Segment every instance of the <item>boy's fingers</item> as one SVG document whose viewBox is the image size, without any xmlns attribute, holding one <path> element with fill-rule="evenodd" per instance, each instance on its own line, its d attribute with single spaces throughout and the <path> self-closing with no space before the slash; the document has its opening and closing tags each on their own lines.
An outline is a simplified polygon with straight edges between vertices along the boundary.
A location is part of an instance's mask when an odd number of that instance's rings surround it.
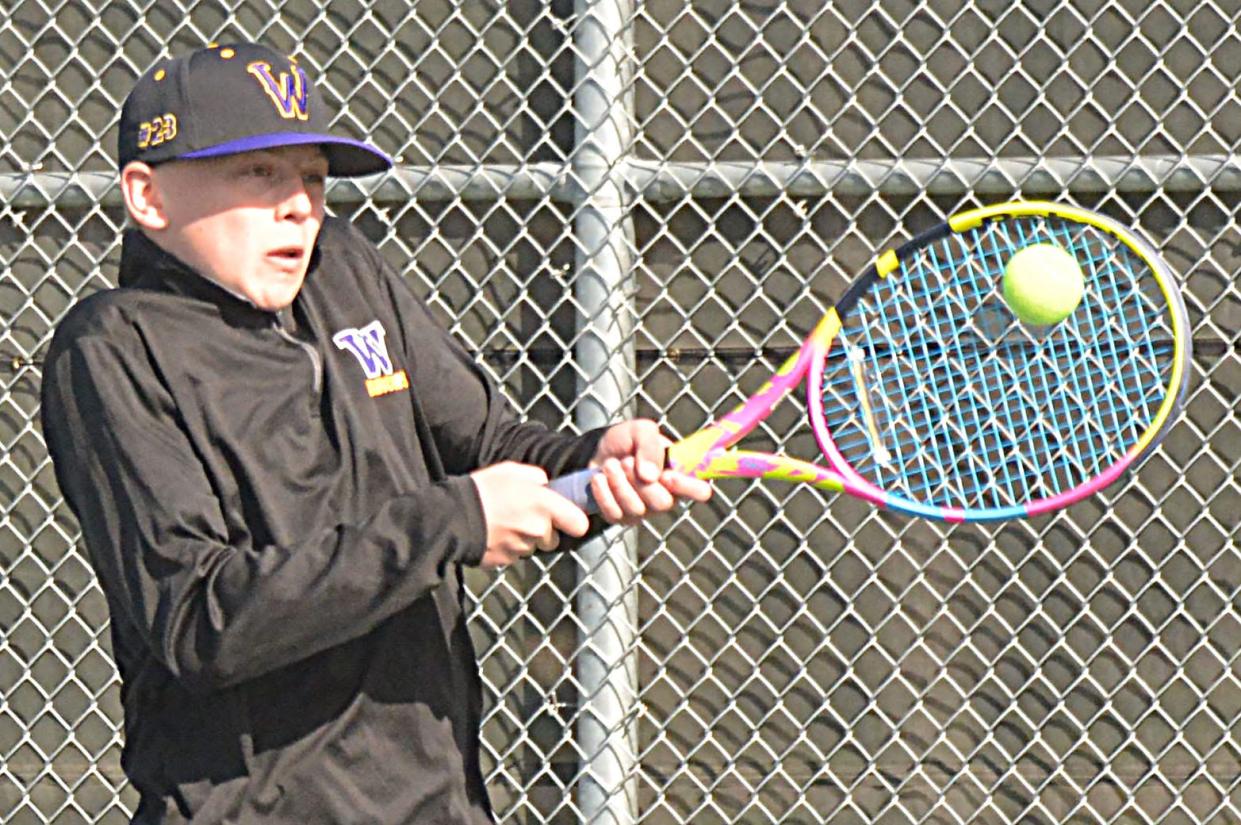
<svg viewBox="0 0 1241 825">
<path fill-rule="evenodd" d="M 591 481 L 593 496 L 600 515 L 607 521 L 613 523 L 619 522 L 625 515 L 613 492 L 607 474 L 601 471 L 594 476 Z"/>
<path fill-rule="evenodd" d="M 657 425 L 650 421 L 642 421 L 639 426 L 635 440 L 636 476 L 639 481 L 649 484 L 657 482 L 665 465 L 667 451 L 673 442 L 660 432 Z"/>
<path fill-rule="evenodd" d="M 611 459 L 604 463 L 603 470 L 615 499 L 623 511 L 622 518 L 643 517 L 646 513 L 648 506 L 630 479 L 636 475 L 635 459 L 627 457 L 621 461 Z"/>
<path fill-rule="evenodd" d="M 661 484 L 673 495 L 699 502 L 705 502 L 709 500 L 712 494 L 712 487 L 707 481 L 687 474 L 668 470 L 661 474 Z"/>
<path fill-rule="evenodd" d="M 559 532 L 576 537 L 584 536 L 589 528 L 589 519 L 584 511 L 564 497 L 544 487 L 546 495 L 544 497 L 550 518 L 551 537 L 544 536 L 539 543 L 540 549 L 553 549 L 559 542 Z M 544 546 L 548 541 L 552 542 L 550 546 Z"/>
</svg>

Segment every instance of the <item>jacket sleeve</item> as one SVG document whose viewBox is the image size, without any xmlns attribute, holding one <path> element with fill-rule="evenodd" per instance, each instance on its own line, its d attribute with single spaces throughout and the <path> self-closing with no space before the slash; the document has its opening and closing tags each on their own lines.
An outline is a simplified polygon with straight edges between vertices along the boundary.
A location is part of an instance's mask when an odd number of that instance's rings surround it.
<svg viewBox="0 0 1241 825">
<path fill-rule="evenodd" d="M 113 333 L 54 342 L 45 365 L 42 399 L 43 428 L 59 484 L 79 522 L 115 621 L 128 626 L 159 661 L 192 690 L 216 690 L 275 669 L 361 635 L 438 585 L 452 563 L 476 561 L 486 538 L 476 491 L 469 478 L 452 478 L 386 501 L 363 523 L 335 525 L 293 547 L 249 547 L 246 541 L 230 541 L 218 499 L 189 440 L 180 427 L 176 408 L 138 342 Z"/>
<path fill-rule="evenodd" d="M 411 380 L 447 473 L 462 474 L 509 459 L 542 467 L 553 477 L 587 466 L 605 429 L 597 429 L 578 435 L 551 432 L 542 423 L 520 420 L 499 388 L 455 338 L 438 323 L 426 305 L 373 246 L 368 244 L 375 266 L 379 267 L 385 288 L 398 313 L 407 363 L 414 365 Z"/>
</svg>

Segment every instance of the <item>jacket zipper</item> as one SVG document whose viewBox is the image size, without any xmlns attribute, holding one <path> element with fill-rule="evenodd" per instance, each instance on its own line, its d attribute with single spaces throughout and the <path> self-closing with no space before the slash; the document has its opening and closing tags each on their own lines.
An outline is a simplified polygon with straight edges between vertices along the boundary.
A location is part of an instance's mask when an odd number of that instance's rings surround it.
<svg viewBox="0 0 1241 825">
<path fill-rule="evenodd" d="M 312 366 L 314 379 L 313 384 L 316 397 L 322 392 L 323 365 L 321 356 L 315 347 L 311 344 L 295 337 L 282 327 L 279 318 L 273 320 L 273 327 L 280 337 L 300 348 L 308 357 Z"/>
</svg>

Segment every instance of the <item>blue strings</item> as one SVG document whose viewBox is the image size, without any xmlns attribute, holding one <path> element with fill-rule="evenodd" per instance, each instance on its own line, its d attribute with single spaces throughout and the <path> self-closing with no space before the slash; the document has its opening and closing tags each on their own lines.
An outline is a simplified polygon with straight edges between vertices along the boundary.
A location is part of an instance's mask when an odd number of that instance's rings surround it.
<svg viewBox="0 0 1241 825">
<path fill-rule="evenodd" d="M 826 365 L 823 385 L 825 421 L 843 455 L 857 471 L 880 487 L 918 502 L 971 509 L 1012 506 L 1062 493 L 1094 477 L 1123 455 L 1149 425 L 1164 397 L 1174 349 L 1163 298 L 1144 261 L 1112 236 L 1089 226 L 1057 218 L 1016 218 L 988 223 L 975 230 L 946 237 L 917 252 L 886 279 L 881 279 L 847 316 Z M 1076 256 L 1087 283 L 1081 304 L 1067 320 L 1045 328 L 1028 328 L 1015 319 L 999 294 L 1003 268 L 1012 255 L 1029 244 L 1053 242 Z M 868 423 L 859 404 L 858 392 L 867 392 L 874 415 Z M 863 387 L 855 377 L 860 362 Z"/>
</svg>

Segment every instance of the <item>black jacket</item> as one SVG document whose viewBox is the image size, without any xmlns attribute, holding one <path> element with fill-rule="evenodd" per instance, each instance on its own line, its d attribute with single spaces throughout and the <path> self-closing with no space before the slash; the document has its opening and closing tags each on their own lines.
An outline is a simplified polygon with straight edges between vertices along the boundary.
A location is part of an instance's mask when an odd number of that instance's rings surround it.
<svg viewBox="0 0 1241 825">
<path fill-rule="evenodd" d="M 554 474 L 586 465 L 600 436 L 563 437 L 515 420 L 498 392 L 368 242 L 343 220 L 325 221 L 308 278 L 293 306 L 278 316 L 257 309 L 186 268 L 137 232 L 126 233 L 118 289 L 101 292 L 75 306 L 57 330 L 45 363 L 42 422 L 61 488 L 82 527 L 87 549 L 108 601 L 125 716 L 124 770 L 141 795 L 138 822 L 438 823 L 481 823 L 492 819 L 479 768 L 480 684 L 464 619 L 459 565 L 477 563 L 486 544 L 481 505 L 468 471 L 505 459 L 540 464 Z"/>
</svg>

